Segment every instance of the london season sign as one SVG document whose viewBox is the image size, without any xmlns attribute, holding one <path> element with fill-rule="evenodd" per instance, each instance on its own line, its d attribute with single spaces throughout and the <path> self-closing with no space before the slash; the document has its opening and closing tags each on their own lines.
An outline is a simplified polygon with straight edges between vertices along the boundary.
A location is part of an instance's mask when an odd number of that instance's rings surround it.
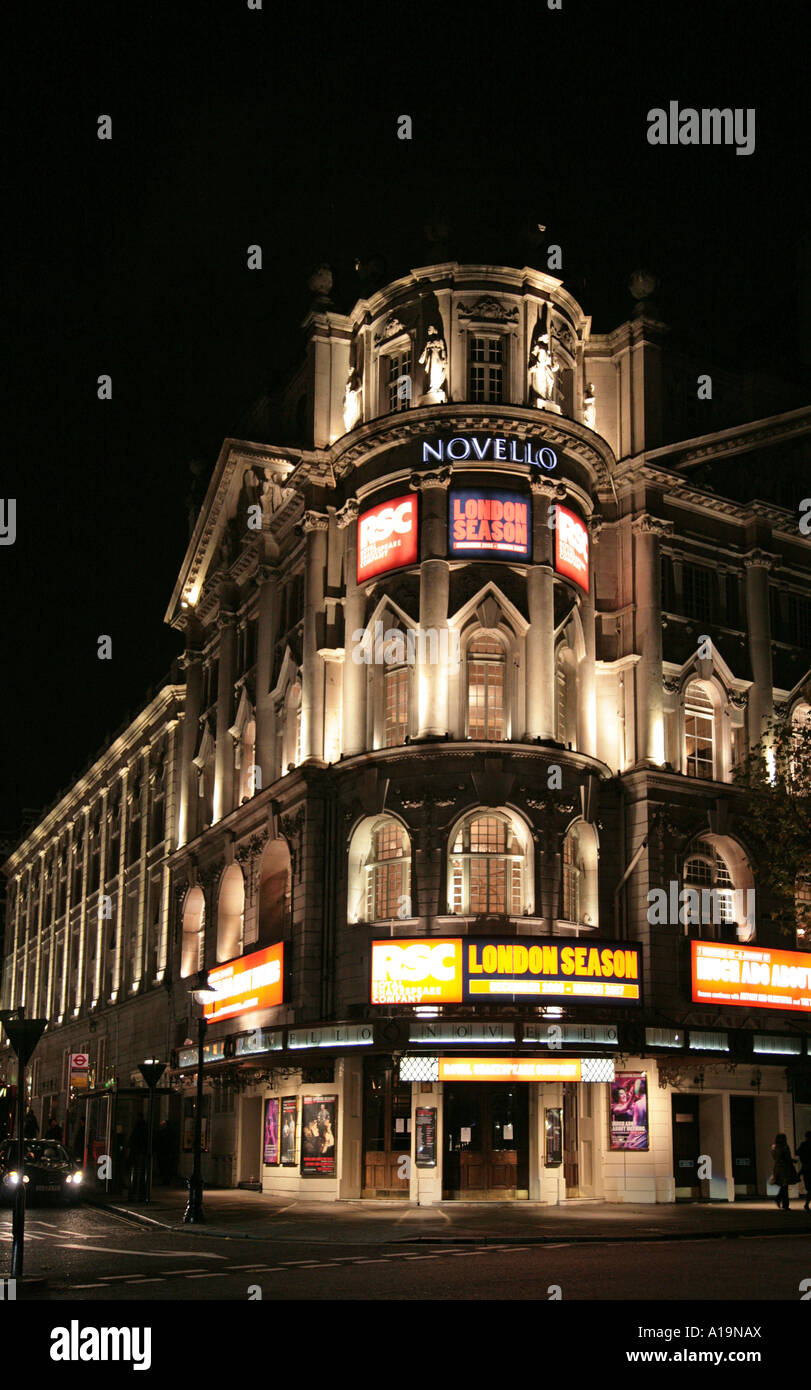
<svg viewBox="0 0 811 1390">
<path fill-rule="evenodd" d="M 530 555 L 530 534 L 531 516 L 530 501 L 517 492 L 484 488 L 452 489 L 449 498 L 449 551 L 451 555 L 486 558 L 528 559 Z"/>
<path fill-rule="evenodd" d="M 811 957 L 808 953 L 762 947 L 733 946 L 695 940 L 691 943 L 692 973 L 692 998 L 694 1002 L 750 1007 L 798 1010 L 811 1014 Z"/>
<path fill-rule="evenodd" d="M 577 942 L 563 945 L 561 939 L 399 938 L 371 942 L 371 1004 L 475 1003 L 495 999 L 507 1003 L 523 999 L 547 1002 L 579 1000 L 639 1004 L 641 1000 L 641 947 L 608 941 L 585 945 Z"/>
</svg>

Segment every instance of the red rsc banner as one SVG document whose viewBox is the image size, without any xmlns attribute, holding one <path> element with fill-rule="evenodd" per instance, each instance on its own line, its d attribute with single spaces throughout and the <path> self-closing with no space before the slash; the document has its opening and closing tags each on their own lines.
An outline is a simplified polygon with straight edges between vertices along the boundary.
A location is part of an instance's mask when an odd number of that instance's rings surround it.
<svg viewBox="0 0 811 1390">
<path fill-rule="evenodd" d="M 557 504 L 555 510 L 555 568 L 557 572 L 577 583 L 585 592 L 589 593 L 589 543 L 588 530 L 584 522 L 566 507 Z"/>
<path fill-rule="evenodd" d="M 358 520 L 357 545 L 357 582 L 361 583 L 381 573 L 416 563 L 418 559 L 418 518 L 416 494 L 411 494 L 382 504 L 361 514 Z"/>
<path fill-rule="evenodd" d="M 807 953 L 761 947 L 730 946 L 694 940 L 691 944 L 692 968 L 692 998 L 694 1002 L 749 1007 L 798 1010 L 811 1014 L 811 955 Z"/>
</svg>

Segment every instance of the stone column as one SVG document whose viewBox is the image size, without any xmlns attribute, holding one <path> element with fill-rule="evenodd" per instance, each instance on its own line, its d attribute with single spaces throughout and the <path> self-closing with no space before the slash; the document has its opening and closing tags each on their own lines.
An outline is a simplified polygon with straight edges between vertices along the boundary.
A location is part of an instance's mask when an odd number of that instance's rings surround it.
<svg viewBox="0 0 811 1390">
<path fill-rule="evenodd" d="M 360 508 L 356 499 L 349 499 L 336 517 L 337 526 L 345 531 L 344 548 L 344 647 L 342 715 L 342 753 L 347 757 L 364 751 L 366 746 L 366 716 L 367 666 L 352 659 L 358 646 L 352 635 L 365 628 L 366 595 L 363 588 L 357 585 L 357 520 Z"/>
<path fill-rule="evenodd" d="M 112 995 L 115 1002 L 121 989 L 125 906 L 126 855 L 129 830 L 129 806 L 128 797 L 129 767 L 125 765 L 120 772 L 121 782 L 118 888 L 116 923 L 116 941 L 112 985 Z"/>
<path fill-rule="evenodd" d="M 640 656 L 636 669 L 636 727 L 637 733 L 636 762 L 652 762 L 661 766 L 664 761 L 664 719 L 663 712 L 660 539 L 673 533 L 673 524 L 644 513 L 633 522 L 634 548 L 634 589 L 636 649 Z"/>
<path fill-rule="evenodd" d="M 35 1017 L 39 1015 L 39 995 L 44 919 L 45 887 L 46 882 L 45 873 L 45 861 L 46 851 L 40 849 L 38 859 L 38 877 L 39 887 L 36 932 L 36 944 L 34 980 L 30 1006 Z"/>
<path fill-rule="evenodd" d="M 254 761 L 260 770 L 261 790 L 270 784 L 274 776 L 275 730 L 275 712 L 270 695 L 275 647 L 277 639 L 279 618 L 279 598 L 278 569 L 269 564 L 261 563 L 254 578 L 260 593 L 257 622 L 256 693 L 255 717 L 256 721 L 256 739 Z"/>
<path fill-rule="evenodd" d="M 84 996 L 84 967 L 85 945 L 87 926 L 87 899 L 89 872 L 89 829 L 90 805 L 85 805 L 82 809 L 84 820 L 83 841 L 82 896 L 80 917 L 76 975 L 77 985 L 73 1006 L 74 1014 L 78 1013 Z"/>
<path fill-rule="evenodd" d="M 220 632 L 216 723 L 215 772 L 212 824 L 217 823 L 234 809 L 234 746 L 229 730 L 233 722 L 233 695 L 236 660 L 236 615 L 231 603 L 231 595 L 229 590 L 221 593 L 218 626 Z"/>
<path fill-rule="evenodd" d="M 17 873 L 15 880 L 14 929 L 10 983 L 4 982 L 6 1008 L 17 1008 L 19 983 L 17 971 L 20 931 L 22 890 L 22 875 Z"/>
<path fill-rule="evenodd" d="M 588 522 L 590 540 L 589 551 L 589 594 L 580 593 L 580 613 L 585 649 L 578 671 L 577 746 L 579 752 L 595 757 L 597 753 L 596 661 L 595 575 L 596 571 L 593 550 L 601 528 L 601 520 L 594 515 Z"/>
<path fill-rule="evenodd" d="M 324 606 L 324 592 L 329 520 L 326 515 L 311 510 L 305 511 L 302 526 L 306 538 L 302 670 L 301 737 L 301 762 L 311 759 L 323 761 L 324 730 L 324 663 L 319 653 L 319 634 Z"/>
<path fill-rule="evenodd" d="M 179 778 L 179 802 L 177 846 L 181 847 L 197 835 L 197 771 L 192 762 L 196 749 L 199 732 L 199 721 L 202 705 L 203 672 L 202 661 L 201 634 L 196 624 L 189 624 L 186 629 L 186 648 L 182 661 L 186 676 Z"/>
<path fill-rule="evenodd" d="M 773 678 L 769 592 L 769 575 L 775 558 L 756 548 L 745 558 L 746 580 L 746 602 L 750 657 L 754 682 L 749 695 L 749 745 L 753 748 L 764 735 L 767 723 L 773 714 Z"/>
<path fill-rule="evenodd" d="M 555 738 L 554 563 L 554 529 L 549 525 L 550 509 L 566 497 L 566 486 L 545 478 L 532 481 L 533 507 L 533 561 L 527 572 L 527 599 L 530 624 L 526 638 L 526 740 Z"/>
<path fill-rule="evenodd" d="M 451 468 L 444 468 L 435 472 L 412 475 L 410 487 L 421 494 L 420 637 L 417 646 L 417 659 L 415 669 L 418 705 L 417 738 L 442 738 L 448 731 L 448 694 L 449 672 L 441 657 L 447 646 L 448 611 L 450 570 L 447 558 L 447 509 L 446 494 L 451 478 Z M 433 652 L 438 660 L 430 660 Z"/>
</svg>

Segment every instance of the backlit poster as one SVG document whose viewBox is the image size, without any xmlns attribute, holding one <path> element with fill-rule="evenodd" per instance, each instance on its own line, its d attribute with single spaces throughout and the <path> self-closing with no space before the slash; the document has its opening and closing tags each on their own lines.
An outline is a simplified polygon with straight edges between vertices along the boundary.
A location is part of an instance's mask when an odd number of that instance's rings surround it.
<svg viewBox="0 0 811 1390">
<path fill-rule="evenodd" d="M 555 568 L 558 573 L 572 580 L 587 593 L 589 592 L 589 539 L 587 525 L 573 512 L 558 503 L 555 508 Z"/>
<path fill-rule="evenodd" d="M 264 1118 L 263 1161 L 265 1166 L 277 1165 L 279 1161 L 279 1097 L 270 1097 L 265 1099 Z"/>
<path fill-rule="evenodd" d="M 647 1150 L 649 1146 L 648 1136 L 647 1082 L 645 1073 L 618 1073 L 611 1085 L 610 1110 L 610 1150 Z"/>
<path fill-rule="evenodd" d="M 466 557 L 528 559 L 531 553 L 531 500 L 516 492 L 483 488 L 470 489 L 451 489 L 449 497 L 449 553 Z"/>
<path fill-rule="evenodd" d="M 282 1099 L 281 1110 L 281 1140 L 280 1149 L 282 1166 L 295 1166 L 297 1162 L 297 1143 L 298 1101 L 296 1097 L 287 1097 Z"/>
<path fill-rule="evenodd" d="M 358 519 L 357 546 L 357 582 L 361 583 L 377 575 L 418 562 L 418 529 L 417 496 L 413 493 L 377 506 L 361 514 Z"/>
<path fill-rule="evenodd" d="M 302 1097 L 301 1134 L 301 1176 L 324 1177 L 335 1177 L 337 1172 L 336 1159 L 337 1133 L 337 1096 Z"/>
</svg>

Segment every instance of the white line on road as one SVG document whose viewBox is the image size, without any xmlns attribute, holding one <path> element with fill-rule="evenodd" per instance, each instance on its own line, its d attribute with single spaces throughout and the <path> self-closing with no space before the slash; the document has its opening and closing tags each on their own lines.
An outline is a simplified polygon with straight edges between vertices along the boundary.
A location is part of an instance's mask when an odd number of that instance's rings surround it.
<svg viewBox="0 0 811 1390">
<path fill-rule="evenodd" d="M 107 1247 L 88 1246 L 65 1243 L 57 1248 L 62 1249 L 78 1249 L 101 1253 L 124 1255 L 134 1255 L 140 1258 L 174 1258 L 178 1251 L 155 1251 L 131 1249 L 122 1249 Z M 196 1258 L 216 1260 L 226 1260 L 227 1256 L 216 1253 L 201 1251 L 188 1251 L 189 1255 Z"/>
<path fill-rule="evenodd" d="M 222 1272 L 217 1270 L 216 1272 L 194 1273 L 188 1275 L 187 1277 L 196 1279 L 201 1278 L 205 1278 L 220 1277 Z"/>
</svg>

